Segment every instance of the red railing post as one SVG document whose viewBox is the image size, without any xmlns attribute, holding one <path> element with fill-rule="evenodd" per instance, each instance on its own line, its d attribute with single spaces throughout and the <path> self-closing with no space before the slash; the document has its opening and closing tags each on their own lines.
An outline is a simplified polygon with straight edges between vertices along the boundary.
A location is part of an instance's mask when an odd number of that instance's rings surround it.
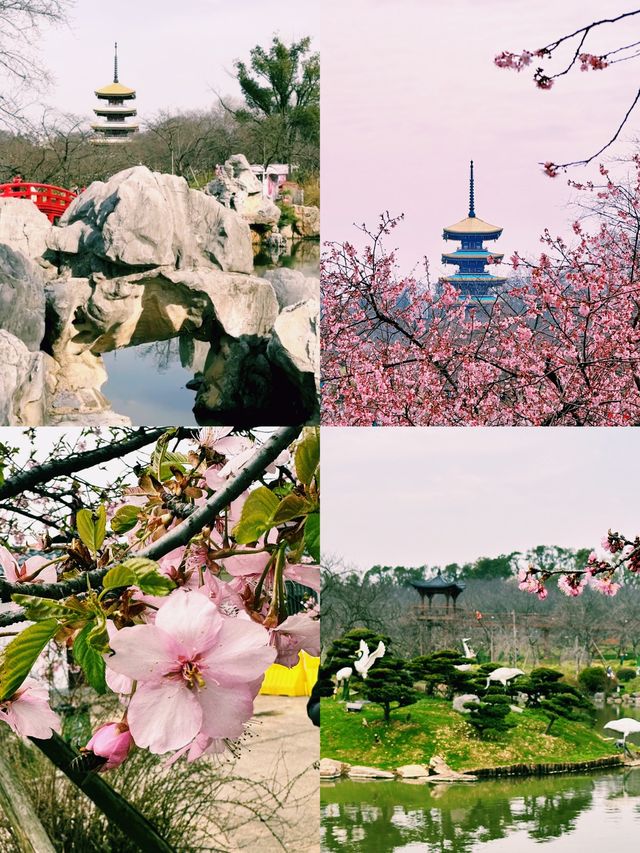
<svg viewBox="0 0 640 853">
<path fill-rule="evenodd" d="M 65 210 L 76 196 L 77 194 L 61 187 L 25 181 L 18 174 L 11 182 L 0 184 L 0 197 L 25 198 L 31 200 L 49 219 L 52 223 L 63 214 Z"/>
</svg>

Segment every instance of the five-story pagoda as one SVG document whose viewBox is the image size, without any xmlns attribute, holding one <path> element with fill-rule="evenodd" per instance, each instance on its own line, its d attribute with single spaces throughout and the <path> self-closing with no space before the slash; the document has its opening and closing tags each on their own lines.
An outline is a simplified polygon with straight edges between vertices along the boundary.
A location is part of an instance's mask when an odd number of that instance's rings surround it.
<svg viewBox="0 0 640 853">
<path fill-rule="evenodd" d="M 458 266 L 458 272 L 450 276 L 442 278 L 441 282 L 449 282 L 459 289 L 461 298 L 473 297 L 481 301 L 494 301 L 496 288 L 505 281 L 504 277 L 495 276 L 487 272 L 485 266 L 492 260 L 498 262 L 502 260 L 504 254 L 488 251 L 484 246 L 484 241 L 496 240 L 501 236 L 503 228 L 488 223 L 476 216 L 475 211 L 473 160 L 470 164 L 469 212 L 467 217 L 454 225 L 444 228 L 443 239 L 461 241 L 460 249 L 442 255 L 442 262 L 446 264 L 454 264 Z"/>
<path fill-rule="evenodd" d="M 96 134 L 93 141 L 99 143 L 115 143 L 127 141 L 138 129 L 138 125 L 127 120 L 136 115 L 138 110 L 130 103 L 135 100 L 136 92 L 120 83 L 118 77 L 118 59 L 116 42 L 114 57 L 114 75 L 112 83 L 95 91 L 97 98 L 107 103 L 94 109 L 95 114 L 104 120 L 91 125 Z"/>
</svg>

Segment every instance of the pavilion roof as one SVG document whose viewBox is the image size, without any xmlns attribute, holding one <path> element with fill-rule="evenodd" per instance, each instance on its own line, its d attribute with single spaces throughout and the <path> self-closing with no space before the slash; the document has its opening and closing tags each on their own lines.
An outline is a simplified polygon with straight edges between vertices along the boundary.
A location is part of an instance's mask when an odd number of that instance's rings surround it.
<svg viewBox="0 0 640 853">
<path fill-rule="evenodd" d="M 439 573 L 430 579 L 412 581 L 409 583 L 417 590 L 427 592 L 427 591 L 440 592 L 461 592 L 465 589 L 466 584 L 448 578 Z"/>
</svg>

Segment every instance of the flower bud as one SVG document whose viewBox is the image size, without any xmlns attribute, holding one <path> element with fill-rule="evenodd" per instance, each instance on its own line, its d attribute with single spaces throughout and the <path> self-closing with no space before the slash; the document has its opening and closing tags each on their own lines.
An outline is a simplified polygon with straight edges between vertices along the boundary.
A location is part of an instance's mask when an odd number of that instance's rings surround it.
<svg viewBox="0 0 640 853">
<path fill-rule="evenodd" d="M 126 722 L 112 722 L 100 726 L 94 733 L 86 747 L 86 751 L 91 751 L 95 755 L 107 760 L 101 767 L 101 771 L 109 770 L 119 766 L 125 761 L 134 743 Z"/>
</svg>

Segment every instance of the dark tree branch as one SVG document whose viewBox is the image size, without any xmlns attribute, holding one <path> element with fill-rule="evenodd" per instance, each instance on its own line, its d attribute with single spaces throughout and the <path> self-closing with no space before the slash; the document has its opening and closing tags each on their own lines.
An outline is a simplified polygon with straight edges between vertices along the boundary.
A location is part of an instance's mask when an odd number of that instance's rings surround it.
<svg viewBox="0 0 640 853">
<path fill-rule="evenodd" d="M 80 753 L 69 745 L 58 735 L 54 733 L 48 740 L 30 738 L 31 742 L 82 791 L 103 812 L 110 822 L 119 827 L 125 835 L 129 839 L 144 853 L 176 853 L 175 849 L 162 838 L 152 824 L 129 802 L 116 791 L 97 772 L 88 772 L 83 768 Z"/>
<path fill-rule="evenodd" d="M 166 427 L 152 429 L 142 428 L 120 441 L 91 450 L 73 454 L 65 459 L 55 459 L 21 472 L 7 480 L 0 488 L 0 500 L 9 499 L 37 485 L 58 477 L 70 475 L 77 471 L 83 470 L 127 454 L 157 440 L 162 435 L 166 432 Z"/>
<path fill-rule="evenodd" d="M 194 512 L 184 521 L 170 532 L 151 544 L 136 552 L 133 556 L 157 560 L 177 547 L 188 543 L 190 539 L 215 519 L 221 510 L 238 497 L 256 480 L 266 467 L 276 459 L 278 455 L 292 443 L 302 430 L 301 426 L 280 428 L 261 446 L 255 452 L 249 461 L 225 487 L 210 497 L 206 504 Z M 49 584 L 10 583 L 0 578 L 0 602 L 10 602 L 12 594 L 36 595 L 41 598 L 62 599 L 74 593 L 86 592 L 89 585 L 97 589 L 110 566 L 84 573 L 68 581 Z M 13 614 L 15 620 L 18 611 Z"/>
</svg>

